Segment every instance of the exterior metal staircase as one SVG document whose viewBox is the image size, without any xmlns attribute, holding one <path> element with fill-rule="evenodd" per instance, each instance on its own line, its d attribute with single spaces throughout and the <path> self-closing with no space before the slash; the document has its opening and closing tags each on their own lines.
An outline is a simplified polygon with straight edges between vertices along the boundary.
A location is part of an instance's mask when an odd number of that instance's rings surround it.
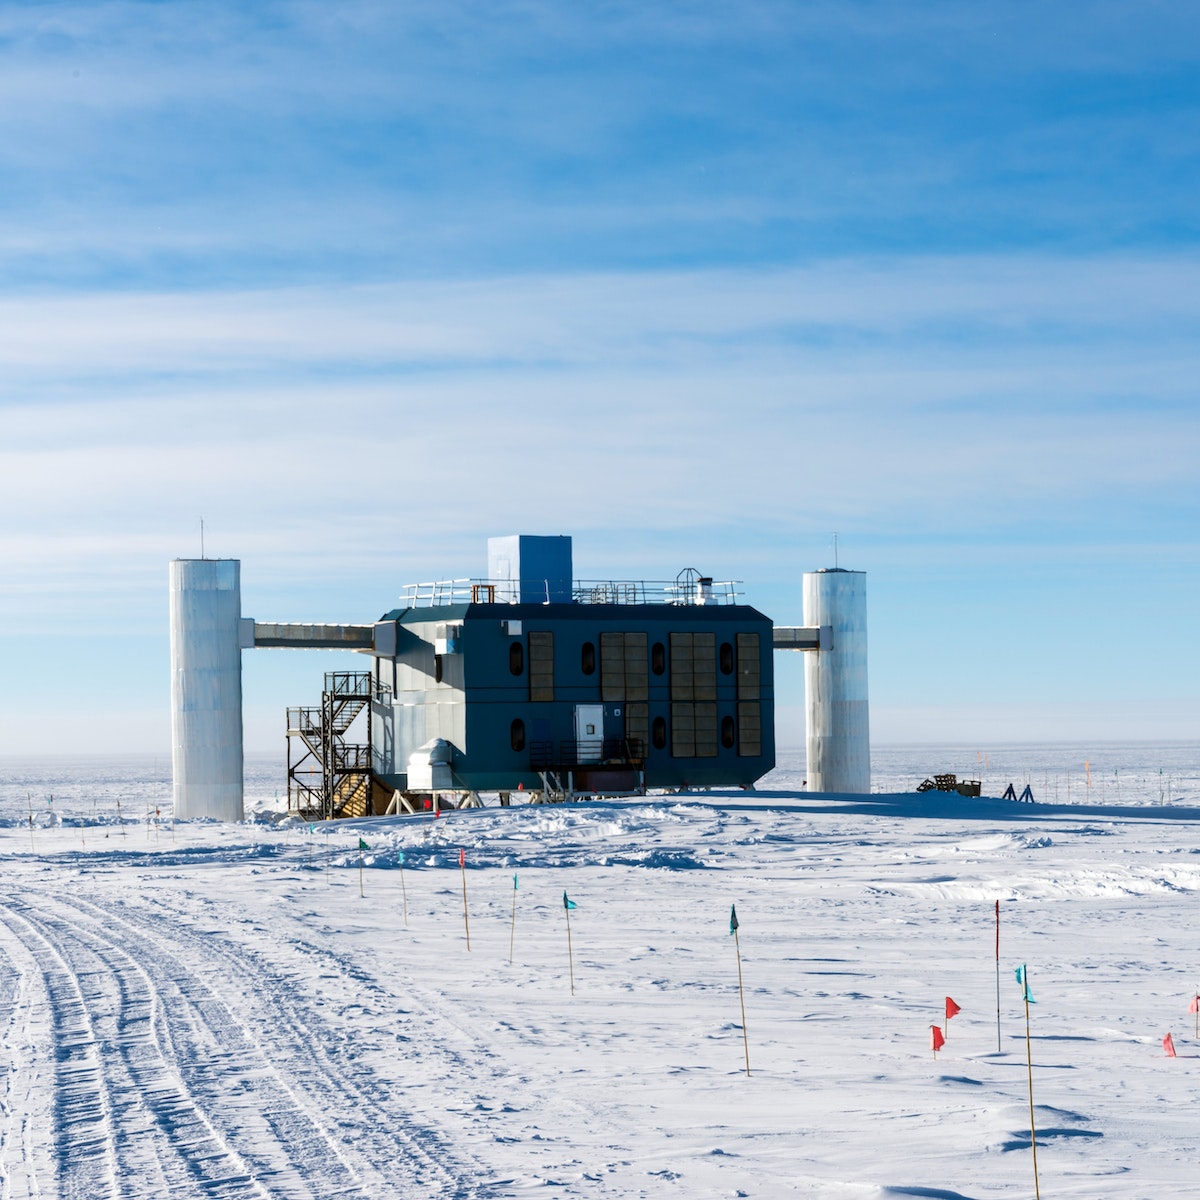
<svg viewBox="0 0 1200 1200">
<path fill-rule="evenodd" d="M 300 707 L 287 709 L 288 773 L 288 811 L 311 821 L 363 816 L 369 814 L 371 789 L 371 754 L 369 721 L 366 744 L 346 742 L 346 734 L 370 701 L 372 680 L 370 672 L 330 672 L 325 674 L 325 686 L 320 707 Z"/>
</svg>

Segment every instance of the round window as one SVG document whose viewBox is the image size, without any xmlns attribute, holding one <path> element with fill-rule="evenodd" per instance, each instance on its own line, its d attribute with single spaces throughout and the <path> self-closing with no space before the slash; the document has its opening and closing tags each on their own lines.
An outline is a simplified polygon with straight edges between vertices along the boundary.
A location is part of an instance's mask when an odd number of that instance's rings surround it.
<svg viewBox="0 0 1200 1200">
<path fill-rule="evenodd" d="M 660 716 L 653 719 L 652 727 L 652 744 L 657 749 L 664 749 L 667 743 L 667 728 L 665 718 Z"/>
</svg>

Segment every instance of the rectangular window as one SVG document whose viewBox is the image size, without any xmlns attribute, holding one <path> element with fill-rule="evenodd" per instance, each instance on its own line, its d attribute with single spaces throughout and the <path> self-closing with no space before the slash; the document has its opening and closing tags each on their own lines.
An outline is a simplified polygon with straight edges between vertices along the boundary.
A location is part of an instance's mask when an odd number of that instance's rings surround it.
<svg viewBox="0 0 1200 1200">
<path fill-rule="evenodd" d="M 690 702 L 677 702 L 671 704 L 671 757 L 682 758 L 695 758 L 695 704 Z"/>
<path fill-rule="evenodd" d="M 601 662 L 601 698 L 605 701 L 643 701 L 648 699 L 648 685 L 647 634 L 638 632 L 604 632 L 600 634 Z"/>
<path fill-rule="evenodd" d="M 761 669 L 760 646 L 760 636 L 756 633 L 738 633 L 737 638 L 737 698 L 743 701 L 756 701 L 760 699 Z"/>
<path fill-rule="evenodd" d="M 648 635 L 643 632 L 629 632 L 624 635 L 624 655 L 625 701 L 646 701 L 648 697 Z"/>
<path fill-rule="evenodd" d="M 714 758 L 718 756 L 719 726 L 716 703 L 708 702 L 698 702 L 695 706 L 695 728 L 696 756 L 700 758 Z"/>
<path fill-rule="evenodd" d="M 717 678 L 716 637 L 714 633 L 693 633 L 692 638 L 695 699 L 699 701 L 715 701 L 717 694 Z"/>
<path fill-rule="evenodd" d="M 688 633 L 679 633 L 671 632 L 670 637 L 670 694 L 673 701 L 694 701 L 694 685 L 692 643 L 692 635 Z"/>
<path fill-rule="evenodd" d="M 742 701 L 737 704 L 738 736 L 738 754 L 742 757 L 760 757 L 762 753 L 761 724 L 761 707 L 758 701 Z"/>
<path fill-rule="evenodd" d="M 554 634 L 549 631 L 531 631 L 528 635 L 529 653 L 529 674 L 530 700 L 535 702 L 554 701 Z"/>
<path fill-rule="evenodd" d="M 671 658 L 671 700 L 715 701 L 716 697 L 716 639 L 714 633 L 674 633 L 670 633 Z"/>
<path fill-rule="evenodd" d="M 719 732 L 716 703 L 707 702 L 679 702 L 671 704 L 672 731 L 671 745 L 673 758 L 704 758 L 717 757 Z"/>
<path fill-rule="evenodd" d="M 601 698 L 604 701 L 621 701 L 625 699 L 624 658 L 624 635 L 616 632 L 601 632 L 600 637 Z"/>
<path fill-rule="evenodd" d="M 625 708 L 625 731 L 629 756 L 636 759 L 645 759 L 649 748 L 649 706 L 645 703 L 628 703 Z"/>
</svg>

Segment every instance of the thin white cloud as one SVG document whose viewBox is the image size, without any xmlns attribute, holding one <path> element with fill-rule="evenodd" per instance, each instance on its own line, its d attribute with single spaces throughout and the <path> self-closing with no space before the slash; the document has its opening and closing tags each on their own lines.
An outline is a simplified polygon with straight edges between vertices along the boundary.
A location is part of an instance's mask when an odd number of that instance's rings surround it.
<svg viewBox="0 0 1200 1200">
<path fill-rule="evenodd" d="M 153 294 L 120 292 L 0 299 L 0 363 L 18 372 L 45 371 L 61 381 L 74 373 L 193 374 L 324 366 L 352 370 L 509 364 L 706 363 L 733 355 L 777 362 L 806 355 L 869 357 L 883 344 L 889 358 L 920 355 L 935 344 L 941 361 L 987 359 L 987 344 L 998 346 L 996 365 L 1008 359 L 1015 343 L 1026 360 L 1049 354 L 1107 359 L 1115 342 L 1124 356 L 1138 341 L 1176 353 L 1191 346 L 1200 312 L 1200 261 L 1190 257 L 1075 259 L 1027 257 L 828 262 L 805 269 L 551 275 L 464 282 L 412 281 L 392 284 Z"/>
</svg>

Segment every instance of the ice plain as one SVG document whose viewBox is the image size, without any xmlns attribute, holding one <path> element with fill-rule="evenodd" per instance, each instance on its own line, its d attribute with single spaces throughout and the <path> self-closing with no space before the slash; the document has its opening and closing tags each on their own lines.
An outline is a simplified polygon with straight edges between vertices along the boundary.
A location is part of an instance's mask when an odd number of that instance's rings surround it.
<svg viewBox="0 0 1200 1200">
<path fill-rule="evenodd" d="M 1028 963 L 1038 1161 L 1042 1196 L 1183 1198 L 1196 1195 L 1200 1050 L 1188 1004 L 1199 985 L 1200 808 L 1193 807 L 1200 746 L 1020 747 L 990 753 L 928 746 L 876 751 L 874 796 L 847 800 L 804 793 L 802 756 L 787 756 L 756 792 L 715 792 L 362 821 L 311 828 L 276 814 L 277 764 L 252 763 L 246 823 L 171 822 L 165 765 L 4 763 L 0 791 L 0 1156 L 4 1197 L 658 1196 L 1001 1197 L 1033 1196 L 1024 1011 L 1012 968 Z M 1030 783 L 1037 805 L 912 792 L 935 769 L 984 778 L 986 792 Z M 750 1071 L 747 1077 L 730 904 L 737 903 Z M 929 1041 L 948 994 L 962 1007 L 936 1060 Z M 993 918 L 1001 906 L 999 1050 Z M 575 995 L 571 995 L 563 891 L 569 892 Z M 1180 1057 L 1162 1054 L 1171 1031 Z"/>
</svg>

